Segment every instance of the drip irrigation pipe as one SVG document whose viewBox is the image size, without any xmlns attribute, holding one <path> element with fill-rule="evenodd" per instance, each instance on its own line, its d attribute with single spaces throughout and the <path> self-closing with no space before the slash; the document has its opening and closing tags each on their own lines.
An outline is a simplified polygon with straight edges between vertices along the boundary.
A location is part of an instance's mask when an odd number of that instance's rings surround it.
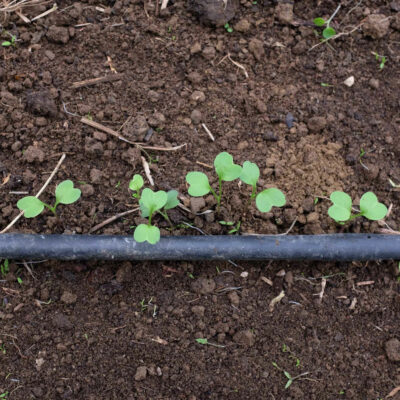
<svg viewBox="0 0 400 400">
<path fill-rule="evenodd" d="M 1 234 L 0 239 L 0 258 L 33 260 L 44 259 L 73 260 L 88 260 L 92 259 L 103 260 L 307 260 L 338 261 L 400 259 L 400 235 L 360 234 L 305 235 L 290 235 L 280 236 L 268 235 L 246 236 L 178 236 L 164 237 L 155 245 L 144 243 L 136 243 L 131 236 L 81 235 Z"/>
</svg>

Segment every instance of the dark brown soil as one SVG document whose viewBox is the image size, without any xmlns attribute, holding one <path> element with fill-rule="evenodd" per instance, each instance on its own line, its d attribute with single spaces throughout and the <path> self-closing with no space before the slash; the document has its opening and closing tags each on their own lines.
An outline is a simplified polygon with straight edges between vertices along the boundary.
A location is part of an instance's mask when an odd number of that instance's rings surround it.
<svg viewBox="0 0 400 400">
<path fill-rule="evenodd" d="M 27 25 L 14 13 L 1 14 L 2 42 L 16 35 L 16 45 L 0 48 L 0 228 L 5 227 L 19 213 L 16 204 L 23 192 L 34 194 L 39 190 L 64 152 L 68 155 L 43 198 L 50 202 L 56 183 L 69 178 L 84 192 L 81 200 L 73 206 L 60 206 L 58 219 L 46 213 L 33 220 L 20 220 L 10 231 L 44 233 L 88 233 L 92 227 L 112 216 L 136 206 L 127 188 L 134 173 L 144 174 L 140 155 L 146 156 L 157 189 L 178 189 L 187 208 L 199 206 L 190 202 L 184 178 L 188 171 L 197 170 L 210 174 L 214 157 L 223 150 L 231 153 L 238 164 L 250 159 L 261 167 L 260 187 L 277 186 L 286 193 L 287 206 L 264 215 L 247 206 L 248 188 L 226 183 L 222 215 L 207 214 L 196 216 L 179 209 L 170 215 L 177 228 L 171 233 L 160 219 L 163 234 L 201 234 L 179 224 L 186 221 L 211 234 L 228 232 L 217 220 L 241 221 L 241 233 L 284 233 L 297 217 L 292 233 L 377 232 L 380 225 L 360 219 L 340 228 L 327 217 L 328 197 L 333 190 L 346 190 L 356 202 L 365 191 L 372 190 L 392 210 L 385 222 L 394 229 L 399 229 L 399 191 L 388 182 L 400 183 L 399 101 L 400 7 L 399 1 L 344 1 L 332 25 L 339 33 L 354 31 L 310 50 L 320 41 L 312 24 L 313 17 L 329 17 L 338 5 L 336 1 L 297 1 L 292 9 L 290 2 L 242 1 L 230 23 L 233 32 L 198 21 L 182 1 L 174 1 L 156 18 L 154 2 L 136 0 L 58 2 L 58 10 Z M 400 386 L 399 353 L 400 297 L 396 263 L 252 263 L 235 267 L 227 263 L 47 263 L 32 265 L 35 280 L 22 264 L 9 263 L 11 271 L 1 278 L 0 381 L 0 398 L 37 399 L 381 399 Z M 83 116 L 119 132 L 131 141 L 141 142 L 153 130 L 148 146 L 186 146 L 174 152 L 140 151 L 133 146 L 80 122 Z M 96 233 L 129 234 L 140 219 L 135 213 L 104 227 Z M 112 75 L 114 70 L 122 75 L 108 81 L 75 89 L 75 82 Z M 32 18 L 47 10 L 52 4 L 22 9 L 25 17 Z M 270 301 L 284 290 L 286 296 L 270 311 Z M 214 200 L 207 197 L 198 212 L 214 208 Z M 287 390 L 284 371 L 298 377 Z M 372 52 L 388 57 L 382 70 Z M 200 123 L 205 123 L 216 139 L 212 142 Z M 323 297 L 319 300 L 323 276 L 328 276 Z M 355 84 L 349 88 L 343 82 L 353 75 Z M 196 338 L 208 338 L 209 345 L 197 343 Z"/>
</svg>

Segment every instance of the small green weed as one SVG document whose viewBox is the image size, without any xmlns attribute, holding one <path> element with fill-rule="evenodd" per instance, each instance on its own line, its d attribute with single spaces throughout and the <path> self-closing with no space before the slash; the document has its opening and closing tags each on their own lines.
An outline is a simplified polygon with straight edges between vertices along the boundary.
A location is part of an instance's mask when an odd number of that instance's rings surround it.
<svg viewBox="0 0 400 400">
<path fill-rule="evenodd" d="M 17 207 L 22 211 L 24 211 L 25 218 L 33 218 L 40 214 L 43 210 L 46 207 L 56 215 L 56 208 L 58 204 L 71 204 L 75 202 L 80 198 L 81 194 L 80 189 L 74 188 L 73 182 L 70 180 L 65 180 L 59 184 L 56 188 L 55 193 L 55 198 L 56 198 L 54 206 L 51 206 L 43 202 L 37 198 L 33 196 L 27 196 L 21 199 L 17 203 Z"/>
<path fill-rule="evenodd" d="M 9 394 L 9 392 L 7 391 L 0 394 L 0 399 L 7 399 Z"/>
<path fill-rule="evenodd" d="M 228 24 L 230 23 L 226 23 L 224 26 L 225 30 L 229 33 L 232 33 L 233 32 L 233 28 Z"/>
<path fill-rule="evenodd" d="M 292 385 L 294 381 L 301 378 L 301 377 L 309 374 L 309 372 L 305 372 L 296 376 L 292 377 L 290 373 L 284 370 L 280 367 L 278 366 L 276 362 L 272 362 L 272 365 L 283 373 L 287 379 L 287 381 L 285 385 L 285 389 L 287 389 Z"/>
<path fill-rule="evenodd" d="M 321 82 L 321 86 L 324 87 L 334 87 L 334 85 L 327 83 Z"/>
<path fill-rule="evenodd" d="M 379 63 L 379 69 L 382 70 L 383 70 L 387 61 L 387 57 L 383 55 L 379 55 L 378 53 L 374 52 L 371 53 L 375 56 L 376 61 Z"/>
<path fill-rule="evenodd" d="M 380 220 L 384 218 L 388 211 L 387 207 L 383 204 L 379 202 L 376 196 L 373 192 L 368 192 L 363 195 L 360 200 L 360 210 L 357 214 L 352 214 L 352 198 L 347 194 L 340 191 L 335 191 L 329 196 L 333 204 L 328 210 L 329 216 L 337 222 L 346 222 L 358 217 L 363 216 L 370 220 Z"/>
<path fill-rule="evenodd" d="M 212 343 L 209 342 L 207 338 L 198 338 L 197 337 L 196 342 L 203 345 L 208 345 L 220 348 L 224 348 L 225 347 L 224 345 L 220 345 Z"/>
<path fill-rule="evenodd" d="M 15 47 L 16 45 L 16 36 L 11 34 L 7 32 L 10 36 L 11 39 L 8 41 L 3 41 L 1 45 L 4 47 Z"/>
<path fill-rule="evenodd" d="M 231 221 L 218 221 L 219 223 L 220 224 L 224 226 L 230 226 L 233 228 L 228 231 L 228 234 L 233 234 L 239 232 L 241 224 L 241 222 L 240 221 L 235 224 L 235 222 Z"/>
<path fill-rule="evenodd" d="M 9 260 L 7 259 L 5 259 L 4 262 L 0 263 L 0 270 L 2 277 L 6 277 L 9 271 Z"/>
</svg>

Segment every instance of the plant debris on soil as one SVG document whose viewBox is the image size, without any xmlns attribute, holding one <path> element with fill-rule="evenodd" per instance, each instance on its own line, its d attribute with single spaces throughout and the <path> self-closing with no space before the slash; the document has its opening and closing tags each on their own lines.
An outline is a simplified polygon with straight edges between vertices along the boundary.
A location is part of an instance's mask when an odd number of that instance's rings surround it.
<svg viewBox="0 0 400 400">
<path fill-rule="evenodd" d="M 174 229 L 156 216 L 162 235 L 226 234 L 236 225 L 240 233 L 281 234 L 307 234 L 347 232 L 379 232 L 382 227 L 399 231 L 400 133 L 400 5 L 399 1 L 345 0 L 330 24 L 338 36 L 321 43 L 322 32 L 312 21 L 318 17 L 328 20 L 339 4 L 334 1 L 250 1 L 170 0 L 166 8 L 149 0 L 79 1 L 20 1 L 20 8 L 0 6 L 1 42 L 11 43 L 0 47 L 0 226 L 3 230 L 19 213 L 16 203 L 21 197 L 37 194 L 63 154 L 67 156 L 41 199 L 49 202 L 57 184 L 69 178 L 82 192 L 82 199 L 70 206 L 59 205 L 57 217 L 46 211 L 34 219 L 20 219 L 9 232 L 40 233 L 85 233 L 130 235 L 143 220 L 138 212 L 124 213 L 138 206 L 127 187 L 134 174 L 141 174 L 153 190 L 178 190 L 183 207 L 169 212 Z M 400 309 L 399 268 L 396 262 L 342 263 L 245 263 L 237 266 L 227 263 L 144 263 L 66 262 L 20 263 L 12 259 L 0 278 L 0 398 L 19 399 L 261 399 L 396 399 L 400 385 Z M 256 162 L 261 172 L 258 188 L 277 187 L 286 194 L 286 206 L 264 214 L 247 205 L 251 187 L 225 182 L 221 211 L 217 215 L 213 196 L 190 198 L 184 176 L 194 170 L 206 172 L 213 186 L 212 160 L 223 150 L 232 154 L 236 163 Z M 337 189 L 347 192 L 357 205 L 362 194 L 370 190 L 391 210 L 384 223 L 359 218 L 341 227 L 328 217 L 329 194 Z M 289 375 L 294 380 L 285 390 Z M 108 224 L 102 222 L 121 213 Z"/>
</svg>

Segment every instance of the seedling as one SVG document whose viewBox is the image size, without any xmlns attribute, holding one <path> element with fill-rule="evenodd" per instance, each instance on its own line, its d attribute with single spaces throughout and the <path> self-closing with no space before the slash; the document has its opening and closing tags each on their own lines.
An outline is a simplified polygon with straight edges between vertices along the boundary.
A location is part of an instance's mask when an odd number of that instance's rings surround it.
<svg viewBox="0 0 400 400">
<path fill-rule="evenodd" d="M 140 190 L 143 186 L 144 185 L 144 181 L 141 175 L 135 174 L 133 178 L 129 183 L 129 189 L 130 189 L 136 193 L 133 193 L 132 196 L 137 199 L 140 199 Z"/>
<path fill-rule="evenodd" d="M 165 211 L 176 207 L 179 203 L 177 197 L 178 191 L 172 190 L 167 193 L 164 191 L 153 192 L 150 188 L 145 188 L 142 192 L 139 202 L 142 218 L 148 218 L 148 224 L 141 224 L 137 226 L 134 232 L 134 238 L 138 243 L 146 241 L 153 245 L 160 240 L 160 231 L 158 227 L 151 225 L 152 218 L 155 212 L 159 212 L 163 217 L 169 221 L 168 217 Z"/>
<path fill-rule="evenodd" d="M 208 345 L 220 348 L 224 348 L 225 347 L 224 345 L 220 345 L 208 342 L 208 339 L 206 338 L 198 338 L 197 337 L 196 342 L 203 345 Z"/>
<path fill-rule="evenodd" d="M 237 222 L 235 226 L 235 222 L 231 221 L 219 221 L 219 224 L 226 226 L 230 226 L 233 228 L 228 231 L 228 234 L 232 234 L 236 233 L 240 230 L 241 222 L 242 221 Z"/>
<path fill-rule="evenodd" d="M 272 365 L 279 370 L 282 371 L 286 378 L 288 379 L 285 385 L 285 389 L 287 389 L 291 386 L 294 381 L 304 376 L 309 374 L 309 372 L 305 372 L 296 376 L 292 377 L 290 373 L 284 370 L 278 366 L 276 362 L 272 362 Z"/>
<path fill-rule="evenodd" d="M 219 211 L 222 193 L 222 181 L 232 181 L 238 178 L 242 172 L 242 168 L 240 165 L 234 164 L 232 156 L 226 152 L 222 152 L 215 157 L 214 165 L 218 178 L 218 195 L 214 190 L 209 183 L 207 175 L 201 172 L 189 172 L 186 176 L 186 180 L 189 185 L 188 191 L 191 196 L 196 197 L 201 197 L 211 192 L 217 200 L 217 211 Z"/>
<path fill-rule="evenodd" d="M 233 28 L 231 27 L 230 27 L 229 23 L 226 23 L 224 26 L 224 27 L 228 33 L 232 33 L 233 32 Z"/>
<path fill-rule="evenodd" d="M 384 218 L 388 211 L 387 207 L 383 204 L 379 202 L 376 196 L 373 192 L 367 192 L 360 198 L 360 210 L 357 214 L 352 214 L 352 198 L 347 194 L 340 191 L 335 191 L 329 196 L 333 204 L 328 210 L 329 216 L 337 222 L 346 222 L 358 217 L 363 216 L 370 220 L 380 220 Z"/>
<path fill-rule="evenodd" d="M 157 243 L 160 239 L 160 231 L 158 227 L 151 225 L 152 217 L 155 212 L 159 210 L 166 205 L 167 201 L 167 196 L 166 192 L 162 191 L 154 192 L 149 188 L 145 188 L 142 193 L 140 200 L 140 207 L 142 212 L 142 216 L 148 218 L 148 224 L 142 224 L 138 225 L 134 232 L 134 238 L 138 243 L 146 241 L 152 244 Z"/>
<path fill-rule="evenodd" d="M 0 399 L 7 399 L 7 398 L 9 394 L 9 392 L 7 391 L 0 394 Z"/>
<path fill-rule="evenodd" d="M 21 199 L 17 203 L 17 207 L 22 211 L 24 211 L 25 218 L 33 218 L 40 214 L 45 207 L 52 211 L 55 216 L 56 214 L 56 207 L 60 204 L 71 204 L 75 202 L 80 198 L 81 194 L 81 190 L 74 188 L 73 182 L 70 180 L 65 180 L 56 186 L 55 195 L 56 199 L 53 207 L 43 202 L 37 198 L 33 196 L 27 196 Z"/>
<path fill-rule="evenodd" d="M 334 87 L 334 85 L 327 83 L 321 82 L 321 86 L 324 87 Z"/>
<path fill-rule="evenodd" d="M 5 259 L 3 263 L 0 264 L 0 270 L 2 277 L 6 277 L 9 271 L 9 260 L 7 259 Z"/>
<path fill-rule="evenodd" d="M 386 56 L 382 55 L 377 54 L 379 53 L 373 52 L 372 53 L 375 57 L 376 61 L 380 62 L 379 63 L 379 69 L 382 70 L 383 70 L 387 61 L 387 60 Z"/>
<path fill-rule="evenodd" d="M 331 38 L 336 35 L 336 33 L 335 29 L 330 26 L 331 22 L 339 10 L 341 6 L 339 5 L 335 11 L 327 21 L 320 17 L 314 19 L 313 21 L 316 27 L 325 27 L 323 30 L 322 35 L 325 40 L 327 40 Z"/>
<path fill-rule="evenodd" d="M 136 174 L 130 182 L 129 187 L 134 193 L 131 195 L 138 200 L 141 212 L 141 216 L 144 218 L 148 218 L 148 224 L 141 224 L 137 226 L 134 232 L 134 239 L 138 242 L 142 242 L 146 241 L 153 245 L 160 240 L 160 232 L 158 227 L 151 225 L 152 216 L 157 212 L 161 215 L 172 225 L 166 212 L 168 210 L 174 208 L 179 204 L 179 200 L 177 199 L 178 193 L 176 190 L 171 190 L 167 192 L 163 191 L 154 192 L 148 188 L 143 189 L 142 194 L 140 191 L 144 184 L 144 181 L 141 175 Z"/>
<path fill-rule="evenodd" d="M 2 44 L 3 47 L 15 47 L 16 45 L 16 36 L 11 34 L 9 34 L 11 38 L 9 41 L 3 41 Z"/>
<path fill-rule="evenodd" d="M 276 188 L 272 188 L 266 189 L 256 195 L 257 184 L 260 174 L 259 168 L 256 164 L 249 161 L 245 161 L 243 165 L 242 172 L 240 176 L 240 180 L 247 184 L 252 186 L 252 190 L 250 198 L 250 201 L 255 198 L 256 205 L 260 212 L 269 212 L 273 206 L 280 207 L 284 206 L 286 204 L 286 200 L 284 194 L 280 190 Z"/>
</svg>

